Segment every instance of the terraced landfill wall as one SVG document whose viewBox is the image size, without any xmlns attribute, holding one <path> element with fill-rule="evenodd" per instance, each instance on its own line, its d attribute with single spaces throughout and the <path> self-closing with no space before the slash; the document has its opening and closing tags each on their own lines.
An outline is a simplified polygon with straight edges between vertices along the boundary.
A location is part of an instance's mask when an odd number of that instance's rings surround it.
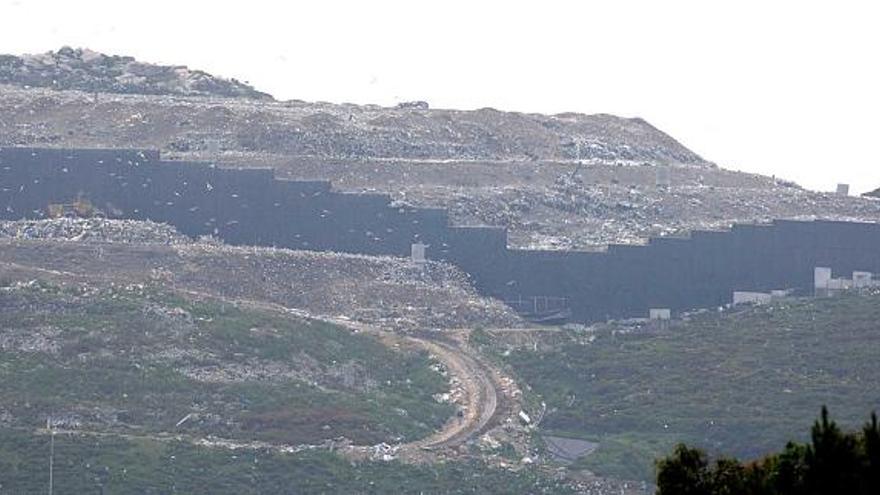
<svg viewBox="0 0 880 495">
<path fill-rule="evenodd" d="M 470 274 L 476 287 L 486 295 L 509 301 L 543 297 L 564 298 L 577 322 L 647 315 L 649 308 L 669 308 L 675 311 L 729 304 L 734 290 L 761 291 L 792 288 L 804 292 L 812 290 L 814 266 L 830 266 L 836 276 L 848 277 L 854 270 L 880 273 L 880 225 L 863 223 L 776 221 L 768 225 L 736 225 L 724 232 L 695 232 L 688 238 L 654 238 L 645 246 L 611 245 L 606 252 L 512 250 L 508 248 L 505 228 L 450 226 L 447 211 L 394 204 L 388 195 L 337 192 L 325 181 L 292 181 L 276 179 L 272 170 L 218 168 L 208 163 L 162 161 L 157 151 L 0 148 L 0 218 L 15 220 L 47 217 L 51 204 L 72 204 L 78 200 L 87 202 L 109 216 L 167 222 L 189 236 L 214 235 L 231 244 L 268 246 L 377 255 L 408 256 L 413 242 L 428 244 L 427 258 L 452 262 Z"/>
</svg>

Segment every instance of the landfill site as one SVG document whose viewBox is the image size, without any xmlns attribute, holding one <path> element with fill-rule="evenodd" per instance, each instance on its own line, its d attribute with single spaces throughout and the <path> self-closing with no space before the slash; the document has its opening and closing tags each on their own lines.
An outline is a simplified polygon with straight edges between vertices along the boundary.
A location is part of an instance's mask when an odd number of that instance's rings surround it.
<svg viewBox="0 0 880 495">
<path fill-rule="evenodd" d="M 496 300 L 480 297 L 469 284 L 466 275 L 451 265 L 433 262 L 417 267 L 406 259 L 254 247 L 232 247 L 210 239 L 193 240 L 164 225 L 146 221 L 61 218 L 35 221 L 0 222 L 0 242 L 4 243 L 3 255 L 9 264 L 41 265 L 48 270 L 71 270 L 81 276 L 96 274 L 112 279 L 114 274 L 129 282 L 146 283 L 159 280 L 177 287 L 200 291 L 213 291 L 227 298 L 265 301 L 327 317 L 342 317 L 399 330 L 468 328 L 476 326 L 509 327 L 523 324 L 514 312 Z"/>
<path fill-rule="evenodd" d="M 455 224 L 507 226 L 512 247 L 542 249 L 599 249 L 613 243 L 640 244 L 650 237 L 729 227 L 734 223 L 765 222 L 775 219 L 828 219 L 876 221 L 880 216 L 880 206 L 872 200 L 835 194 L 836 184 L 829 184 L 825 192 L 809 191 L 783 179 L 730 171 L 711 163 L 643 120 L 603 115 L 562 114 L 549 116 L 484 109 L 473 111 L 433 109 L 425 101 L 390 107 L 271 100 L 261 93 L 236 90 L 194 92 L 190 79 L 172 84 L 161 78 L 147 95 L 141 85 L 122 89 L 87 70 L 94 64 L 118 68 L 117 80 L 130 81 L 131 63 L 70 49 L 26 63 L 28 78 L 22 79 L 13 62 L 6 62 L 8 74 L 0 79 L 0 105 L 5 111 L 0 125 L 0 146 L 159 149 L 167 159 L 208 161 L 227 167 L 271 167 L 279 178 L 331 181 L 337 190 L 386 192 L 405 205 L 448 208 Z M 58 76 L 61 72 L 76 74 L 65 79 Z"/>
<path fill-rule="evenodd" d="M 595 472 L 585 459 L 605 459 L 600 437 L 541 426 L 562 408 L 575 404 L 575 392 L 559 389 L 545 394 L 505 360 L 512 355 L 557 347 L 568 334 L 587 346 L 605 328 L 661 333 L 699 311 L 729 311 L 734 292 L 813 296 L 814 266 L 837 276 L 880 273 L 880 197 L 851 195 L 844 185 L 829 184 L 828 192 L 811 191 L 785 179 L 732 171 L 705 159 L 642 119 L 580 114 L 538 115 L 486 109 L 471 111 L 436 109 L 421 100 L 390 107 L 278 100 L 243 83 L 184 68 L 154 65 L 82 49 L 65 48 L 45 55 L 0 56 L 0 289 L 0 309 L 32 323 L 0 326 L 0 355 L 12 362 L 60 363 L 71 369 L 130 359 L 146 384 L 146 363 L 190 382 L 205 397 L 188 408 L 156 406 L 140 416 L 95 391 L 88 402 L 63 404 L 0 397 L 0 429 L 79 438 L 174 442 L 213 451 L 288 456 L 322 452 L 339 456 L 347 470 L 368 463 L 421 467 L 476 462 L 489 471 L 536 478 L 584 494 L 648 494 L 654 486 L 628 472 Z M 304 327 L 328 325 L 343 332 L 291 356 L 246 342 L 274 342 L 284 320 Z M 111 318 L 88 320 L 85 316 L 141 304 L 134 314 L 149 322 L 133 342 L 113 340 Z M 255 392 L 222 395 L 223 387 L 266 387 L 276 397 L 303 385 L 307 399 L 254 413 L 263 397 Z M 405 377 L 379 380 L 375 355 L 386 351 L 406 362 Z M 246 315 L 240 335 L 229 329 L 227 306 Z M 227 347 L 200 347 L 204 334 L 214 331 Z M 348 345 L 372 349 L 346 356 Z"/>
</svg>

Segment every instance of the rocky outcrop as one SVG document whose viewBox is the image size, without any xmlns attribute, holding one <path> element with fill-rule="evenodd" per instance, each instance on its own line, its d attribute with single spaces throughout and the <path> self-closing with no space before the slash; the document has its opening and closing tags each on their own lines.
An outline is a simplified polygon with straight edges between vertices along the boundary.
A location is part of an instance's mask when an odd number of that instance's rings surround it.
<svg viewBox="0 0 880 495">
<path fill-rule="evenodd" d="M 252 87 L 234 79 L 222 79 L 202 71 L 192 70 L 184 66 L 167 66 L 144 63 L 127 56 L 110 56 L 89 50 L 64 47 L 56 52 L 25 56 L 0 55 L 0 83 L 32 87 L 46 87 L 61 90 L 78 90 L 90 92 L 136 94 L 201 96 L 215 96 L 243 98 L 271 99 L 270 95 L 257 91 Z"/>
</svg>

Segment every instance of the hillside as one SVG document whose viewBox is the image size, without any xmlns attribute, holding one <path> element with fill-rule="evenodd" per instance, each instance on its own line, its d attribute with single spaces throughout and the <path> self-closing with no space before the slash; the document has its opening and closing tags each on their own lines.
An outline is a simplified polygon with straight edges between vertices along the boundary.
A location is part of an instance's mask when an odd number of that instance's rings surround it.
<svg viewBox="0 0 880 495">
<path fill-rule="evenodd" d="M 47 453 L 52 448 L 55 490 L 74 493 L 218 493 L 412 493 L 424 491 L 438 493 L 592 493 L 531 466 L 513 471 L 473 458 L 431 464 L 402 462 L 396 459 L 401 442 L 415 440 L 444 425 L 454 408 L 431 397 L 449 389 L 447 373 L 426 351 L 400 346 L 389 347 L 378 339 L 325 323 L 253 308 L 245 309 L 211 299 L 187 299 L 161 289 L 135 285 L 102 287 L 86 284 L 53 285 L 42 281 L 21 282 L 4 273 L 0 280 L 0 489 L 4 493 L 36 493 L 45 490 Z M 605 487 L 604 481 L 584 486 Z"/>
<path fill-rule="evenodd" d="M 591 326 L 534 327 L 500 301 L 479 295 L 472 284 L 485 280 L 524 294 L 591 285 L 565 300 L 566 305 L 637 301 L 643 294 L 627 287 L 659 280 L 699 293 L 728 282 L 729 239 L 772 252 L 788 243 L 784 230 L 695 238 L 691 257 L 669 248 L 681 281 L 639 257 L 528 253 L 527 262 L 502 250 L 498 228 L 472 236 L 444 226 L 442 212 L 407 212 L 409 205 L 446 208 L 452 224 L 506 226 L 512 248 L 589 250 L 773 219 L 826 219 L 880 222 L 880 200 L 809 191 L 786 180 L 719 168 L 641 118 L 567 113 L 548 115 L 500 111 L 434 109 L 424 102 L 385 106 L 275 100 L 245 84 L 180 67 L 148 65 L 132 59 L 67 48 L 39 56 L 0 56 L 0 146 L 159 149 L 166 161 L 145 166 L 140 159 L 98 158 L 75 169 L 48 159 L 32 163 L 57 169 L 57 178 L 10 164 L 5 207 L 11 215 L 58 216 L 41 220 L 0 221 L 0 494 L 41 491 L 51 428 L 55 433 L 58 480 L 71 491 L 125 493 L 278 493 L 294 489 L 307 493 L 532 493 L 647 494 L 654 461 L 682 441 L 713 453 L 755 458 L 803 434 L 801 421 L 825 405 L 849 427 L 880 406 L 876 367 L 880 345 L 880 293 L 851 294 L 837 299 L 784 299 L 767 306 L 696 312 L 671 322 L 612 321 Z M 192 211 L 190 226 L 249 223 L 274 202 L 278 219 L 323 218 L 315 232 L 347 231 L 353 239 L 400 238 L 401 251 L 440 223 L 437 244 L 486 270 L 395 257 L 228 245 L 213 237 L 188 238 L 167 224 L 89 217 L 89 187 L 68 180 L 97 161 L 101 166 L 85 180 L 136 198 L 125 210 L 138 219 L 157 209 Z M 792 255 L 793 267 L 814 259 L 858 257 L 845 226 L 815 243 L 817 229 L 791 230 L 793 239 L 811 246 Z M 336 190 L 388 193 L 339 201 L 336 194 L 268 181 L 268 174 L 215 174 L 214 167 L 272 168 L 279 179 L 330 180 Z M 208 161 L 191 175 L 179 173 L 178 162 Z M 78 198 L 73 206 L 53 204 L 58 189 Z M 237 239 L 281 239 L 285 236 L 243 235 Z M 334 212 L 356 212 L 350 225 Z M 12 160 L 41 152 L 8 153 Z M 382 230 L 357 226 L 373 220 Z"/>
<path fill-rule="evenodd" d="M 147 91 L 129 94 L 98 94 L 76 91 L 56 91 L 0 85 L 0 103 L 11 111 L 0 145 L 47 145 L 79 147 L 147 147 L 179 152 L 207 151 L 213 144 L 223 150 L 298 157 L 405 159 L 419 161 L 454 160 L 571 160 L 578 159 L 576 142 L 581 142 L 581 157 L 586 160 L 640 163 L 644 162 L 709 167 L 707 162 L 643 120 L 604 115 L 540 115 L 484 109 L 469 111 L 287 101 L 213 97 L 158 96 Z"/>
<path fill-rule="evenodd" d="M 86 146 L 152 147 L 180 151 L 206 150 L 213 141 L 224 149 L 288 155 L 351 158 L 374 158 L 520 160 L 605 160 L 705 166 L 709 163 L 642 119 L 627 119 L 609 115 L 558 114 L 547 115 L 504 112 L 488 108 L 472 111 L 430 109 L 425 102 L 402 103 L 393 109 L 370 105 L 311 103 L 299 101 L 275 102 L 270 96 L 236 80 L 227 80 L 181 66 L 165 66 L 139 62 L 132 57 L 110 56 L 89 50 L 65 47 L 55 52 L 26 56 L 0 55 L 0 84 L 11 99 L 4 100 L 4 108 L 14 108 L 34 95 L 50 128 L 61 129 L 60 135 Z M 93 132 L 68 132 L 79 127 L 63 118 L 76 108 L 89 111 Z M 46 136 L 20 134 L 1 140 L 0 145 L 45 143 Z M 122 133 L 104 137 L 122 119 L 138 128 L 138 137 Z M 121 98 L 113 94 L 150 96 L 143 98 Z M 215 98 L 172 99 L 162 97 L 213 97 Z M 36 88 L 51 88 L 53 92 L 41 92 Z M 24 94 L 12 88 L 25 88 Z"/>
<path fill-rule="evenodd" d="M 303 493 L 340 489 L 369 493 L 434 489 L 466 494 L 516 486 L 529 493 L 555 493 L 571 488 L 582 494 L 644 494 L 640 485 L 582 474 L 573 480 L 556 472 L 534 441 L 534 429 L 516 419 L 522 410 L 536 415 L 541 405 L 524 397 L 516 380 L 469 345 L 466 337 L 473 328 L 516 328 L 524 325 L 508 308 L 476 294 L 458 269 L 434 262 L 418 268 L 404 259 L 226 246 L 209 239 L 191 240 L 165 225 L 136 221 L 60 218 L 55 220 L 0 222 L 0 438 L 0 464 L 4 469 L 0 487 L 32 488 L 45 466 L 35 455 L 16 461 L 15 450 L 45 448 L 47 417 L 58 432 L 59 478 L 76 487 L 100 482 L 125 493 L 172 484 L 184 488 L 206 473 L 229 476 L 229 488 L 252 482 L 259 493 L 290 482 L 292 473 L 300 473 Z M 261 460 L 256 468 L 240 463 L 255 456 Z M 306 475 L 303 465 L 328 470 Z M 133 467 L 131 458 L 144 455 L 145 461 Z M 412 484 L 402 487 L 403 476 L 404 472 Z"/>
<path fill-rule="evenodd" d="M 671 324 L 668 328 L 617 324 L 598 325 L 585 330 L 545 332 L 529 338 L 527 333 L 489 332 L 483 335 L 484 349 L 497 354 L 533 392 L 547 402 L 548 411 L 541 425 L 543 431 L 599 441 L 599 449 L 579 464 L 602 474 L 651 480 L 653 461 L 669 452 L 676 443 L 682 442 L 717 453 L 755 459 L 792 439 L 804 440 L 803 418 L 813 418 L 824 404 L 845 427 L 857 427 L 864 419 L 865 411 L 880 409 L 880 385 L 875 378 L 875 365 L 880 356 L 880 294 L 828 299 L 783 301 L 770 306 L 736 310 L 725 314 L 703 313 Z"/>
<path fill-rule="evenodd" d="M 380 342 L 328 324 L 240 309 L 210 300 L 187 300 L 161 290 L 137 285 L 103 287 L 86 284 L 56 286 L 37 281 L 24 283 L 13 281 L 0 292 L 0 349 L 3 365 L 0 396 L 5 428 L 36 428 L 49 420 L 58 428 L 102 433 L 175 434 L 295 445 L 344 438 L 359 445 L 417 439 L 438 429 L 453 412 L 450 405 L 437 403 L 431 396 L 448 391 L 446 381 L 432 366 L 427 354 L 392 351 Z"/>
<path fill-rule="evenodd" d="M 202 71 L 191 70 L 185 66 L 165 66 L 140 62 L 131 57 L 107 55 L 86 49 L 64 48 L 46 53 L 20 56 L 0 54 L 0 84 L 9 84 L 26 87 L 39 87 L 60 90 L 76 90 L 94 93 L 146 94 L 193 96 L 213 96 L 266 99 L 272 96 L 257 91 L 250 86 L 234 79 L 230 80 L 216 77 Z"/>
<path fill-rule="evenodd" d="M 642 494 L 641 486 L 587 475 L 571 480 L 547 468 L 528 428 L 516 419 L 522 409 L 537 410 L 510 377 L 467 344 L 468 329 L 522 325 L 507 309 L 477 296 L 457 270 L 435 262 L 418 269 L 401 259 L 224 246 L 206 239 L 192 241 L 166 226 L 149 222 L 66 218 L 0 223 L 0 485 L 0 490 L 29 492 L 44 484 L 47 419 L 56 433 L 56 480 L 68 487 L 106 487 L 114 493 L 142 493 L 174 486 L 185 492 L 203 479 L 225 479 L 211 493 L 274 492 L 292 484 L 302 493 L 415 491 L 467 493 L 509 493 L 511 489 L 532 493 Z"/>
<path fill-rule="evenodd" d="M 91 93 L 0 85 L 0 106 L 5 110 L 0 125 L 0 146 L 101 147 L 137 147 L 159 149 L 169 158 L 210 161 L 228 167 L 272 167 L 281 178 L 330 180 L 338 190 L 386 192 L 402 203 L 449 208 L 453 223 L 500 225 L 510 229 L 510 242 L 514 247 L 548 249 L 600 249 L 612 243 L 643 243 L 649 236 L 678 235 L 694 230 L 728 228 L 731 224 L 789 218 L 880 220 L 880 202 L 815 192 L 772 178 L 716 168 L 642 120 L 602 115 L 538 115 L 489 110 L 465 111 L 262 100 L 236 98 L 101 94 L 97 98 Z M 582 142 L 580 162 L 575 142 Z"/>
<path fill-rule="evenodd" d="M 569 113 L 549 115 L 500 111 L 488 108 L 468 111 L 430 108 L 424 101 L 392 107 L 247 97 L 249 88 L 191 90 L 199 85 L 175 79 L 191 72 L 152 66 L 145 82 L 119 88 L 110 79 L 140 64 L 126 57 L 109 57 L 84 50 L 65 50 L 27 59 L 8 55 L 0 65 L 0 106 L 5 112 L 0 124 L 0 146 L 115 147 L 160 149 L 169 158 L 210 161 L 229 167 L 273 167 L 280 178 L 330 180 L 339 190 L 386 192 L 402 203 L 449 208 L 454 223 L 507 226 L 514 247 L 546 249 L 599 249 L 614 243 L 637 244 L 652 236 L 683 234 L 698 229 L 724 229 L 735 223 L 765 222 L 774 218 L 880 220 L 880 203 L 809 191 L 783 180 L 721 169 L 643 119 Z M 29 84 L 33 77 L 45 81 L 91 81 L 86 89 L 73 84 Z M 200 73 L 204 80 L 221 81 Z"/>
<path fill-rule="evenodd" d="M 603 491 L 603 485 L 585 483 L 581 490 L 564 480 L 555 479 L 538 469 L 527 469 L 516 472 L 495 468 L 481 462 L 450 462 L 433 465 L 416 465 L 399 462 L 351 461 L 329 452 L 313 451 L 282 453 L 259 449 L 233 451 L 193 445 L 175 439 L 159 440 L 130 437 L 93 437 L 72 433 L 55 435 L 55 486 L 57 492 L 70 493 L 109 493 L 123 495 L 170 493 L 209 493 L 215 495 L 254 495 L 272 493 L 322 494 L 334 493 L 367 494 L 406 493 L 506 494 L 513 493 L 548 494 L 569 494 L 624 493 L 619 489 Z M 47 432 L 19 432 L 0 427 L 0 491 L 7 493 L 43 493 L 48 485 L 46 470 L 49 437 Z"/>
</svg>

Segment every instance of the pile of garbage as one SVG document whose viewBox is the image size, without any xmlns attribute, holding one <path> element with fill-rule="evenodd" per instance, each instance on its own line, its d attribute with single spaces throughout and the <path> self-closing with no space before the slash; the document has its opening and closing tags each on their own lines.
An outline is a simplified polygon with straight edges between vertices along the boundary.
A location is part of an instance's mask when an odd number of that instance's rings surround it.
<svg viewBox="0 0 880 495">
<path fill-rule="evenodd" d="M 295 251 L 283 249 L 250 247 L 246 248 L 213 244 L 196 243 L 176 246 L 176 251 L 191 270 L 172 275 L 176 286 L 194 287 L 209 287 L 229 298 L 271 301 L 286 307 L 305 309 L 313 314 L 335 317 L 342 316 L 386 327 L 407 330 L 429 328 L 464 328 L 483 325 L 509 327 L 521 326 L 523 322 L 516 314 L 501 302 L 479 296 L 469 282 L 466 274 L 450 264 L 431 262 L 417 265 L 404 258 L 368 256 L 328 252 Z"/>
<path fill-rule="evenodd" d="M 52 219 L 8 221 L 0 221 L 0 239 L 35 240 L 56 240 L 86 242 L 117 243 L 154 243 L 170 245 L 191 243 L 191 239 L 181 234 L 170 225 L 148 221 L 123 220 L 99 218 L 73 218 L 64 217 Z"/>
<path fill-rule="evenodd" d="M 654 493 L 654 489 L 645 482 L 631 481 L 624 481 L 616 479 L 598 477 L 587 471 L 581 471 L 580 474 L 583 479 L 579 479 L 576 483 L 578 493 L 585 495 L 646 495 Z"/>
<path fill-rule="evenodd" d="M 26 61 L 17 57 L 0 57 L 0 85 L 0 103 L 7 126 L 0 126 L 0 146 L 48 144 L 61 147 L 118 147 L 155 148 L 184 153 L 227 153 L 250 152 L 268 155 L 358 160 L 375 158 L 424 161 L 455 160 L 536 161 L 540 160 L 638 162 L 706 167 L 713 165 L 645 121 L 606 115 L 567 114 L 563 116 L 505 112 L 487 108 L 470 111 L 424 108 L 424 104 L 396 107 L 293 101 L 279 102 L 254 96 L 252 88 L 238 86 L 189 69 L 148 66 L 123 58 L 109 62 L 111 78 L 97 80 L 88 62 L 77 62 L 87 55 L 74 53 L 69 58 L 50 54 Z M 175 95 L 196 95 L 200 98 L 181 98 Z"/>
<path fill-rule="evenodd" d="M 207 160 L 236 167 L 277 167 L 284 178 L 331 180 L 338 189 L 387 192 L 411 205 L 449 208 L 453 224 L 508 226 L 511 246 L 534 249 L 599 249 L 610 244 L 640 244 L 652 236 L 681 235 L 691 231 L 724 229 L 735 223 L 752 223 L 784 218 L 845 219 L 875 221 L 880 219 L 880 201 L 803 190 L 788 181 L 719 169 L 642 120 L 603 115 L 539 115 L 483 109 L 472 111 L 433 109 L 419 102 L 393 107 L 227 97 L 237 95 L 236 91 L 205 89 L 192 81 L 194 71 L 153 66 L 148 71 L 127 57 L 109 57 L 84 50 L 63 49 L 56 53 L 27 57 L 0 57 L 0 80 L 16 84 L 0 86 L 0 106 L 5 112 L 0 128 L 0 145 L 29 145 L 63 147 L 160 147 L 172 157 Z M 77 87 L 79 78 L 89 77 L 91 65 L 109 66 L 116 83 L 134 87 L 95 89 L 90 81 L 86 92 L 58 90 Z M 44 87 L 22 88 L 25 76 L 57 81 L 51 90 Z M 101 94 L 97 100 L 90 91 L 118 91 L 138 94 Z M 190 91 L 202 91 L 199 98 L 179 98 Z M 190 82 L 164 82 L 170 75 Z M 3 70 L 20 79 L 3 79 Z"/>
<path fill-rule="evenodd" d="M 41 220 L 0 221 L 0 239 L 48 241 L 38 245 L 7 246 L 2 259 L 16 263 L 32 263 L 36 258 L 57 260 L 56 268 L 96 275 L 108 270 L 138 274 L 139 280 L 157 282 L 198 291 L 210 292 L 234 299 L 271 301 L 289 308 L 299 308 L 313 314 L 335 317 L 341 316 L 397 329 L 460 328 L 483 326 L 515 327 L 523 324 L 519 317 L 501 302 L 480 296 L 471 285 L 468 275 L 453 265 L 432 261 L 416 264 L 405 258 L 255 247 L 234 247 L 209 239 L 192 240 L 167 225 L 147 221 L 69 218 Z M 146 250 L 150 253 L 149 264 L 140 263 Z M 131 251 L 125 245 L 137 244 L 139 251 Z M 103 243 L 96 252 L 95 243 Z"/>
<path fill-rule="evenodd" d="M 610 163 L 586 163 L 582 166 L 559 162 L 455 162 L 419 163 L 399 161 L 287 161 L 247 155 L 229 158 L 228 165 L 249 163 L 276 168 L 279 176 L 296 179 L 332 179 L 335 189 L 389 193 L 396 204 L 447 209 L 453 225 L 494 225 L 508 228 L 510 245 L 517 248 L 563 250 L 600 250 L 611 244 L 643 244 L 651 237 L 684 235 L 697 230 L 724 230 L 736 223 L 765 223 L 776 219 L 868 221 L 880 221 L 880 201 L 870 197 L 858 197 L 808 190 L 782 179 L 726 170 L 695 167 L 674 167 L 651 164 L 625 165 Z"/>
<path fill-rule="evenodd" d="M 599 250 L 611 244 L 644 244 L 650 237 L 683 236 L 698 230 L 724 230 L 736 223 L 767 223 L 777 219 L 813 220 L 880 221 L 880 204 L 877 200 L 810 191 L 786 184 L 770 185 L 763 187 L 718 187 L 706 185 L 685 185 L 661 188 L 654 186 L 561 181 L 548 187 L 541 185 L 451 188 L 446 186 L 412 188 L 406 194 L 407 200 L 414 203 L 448 208 L 454 224 L 479 224 L 503 226 L 509 228 L 509 242 L 512 247 L 528 249 L 562 249 Z"/>
</svg>

